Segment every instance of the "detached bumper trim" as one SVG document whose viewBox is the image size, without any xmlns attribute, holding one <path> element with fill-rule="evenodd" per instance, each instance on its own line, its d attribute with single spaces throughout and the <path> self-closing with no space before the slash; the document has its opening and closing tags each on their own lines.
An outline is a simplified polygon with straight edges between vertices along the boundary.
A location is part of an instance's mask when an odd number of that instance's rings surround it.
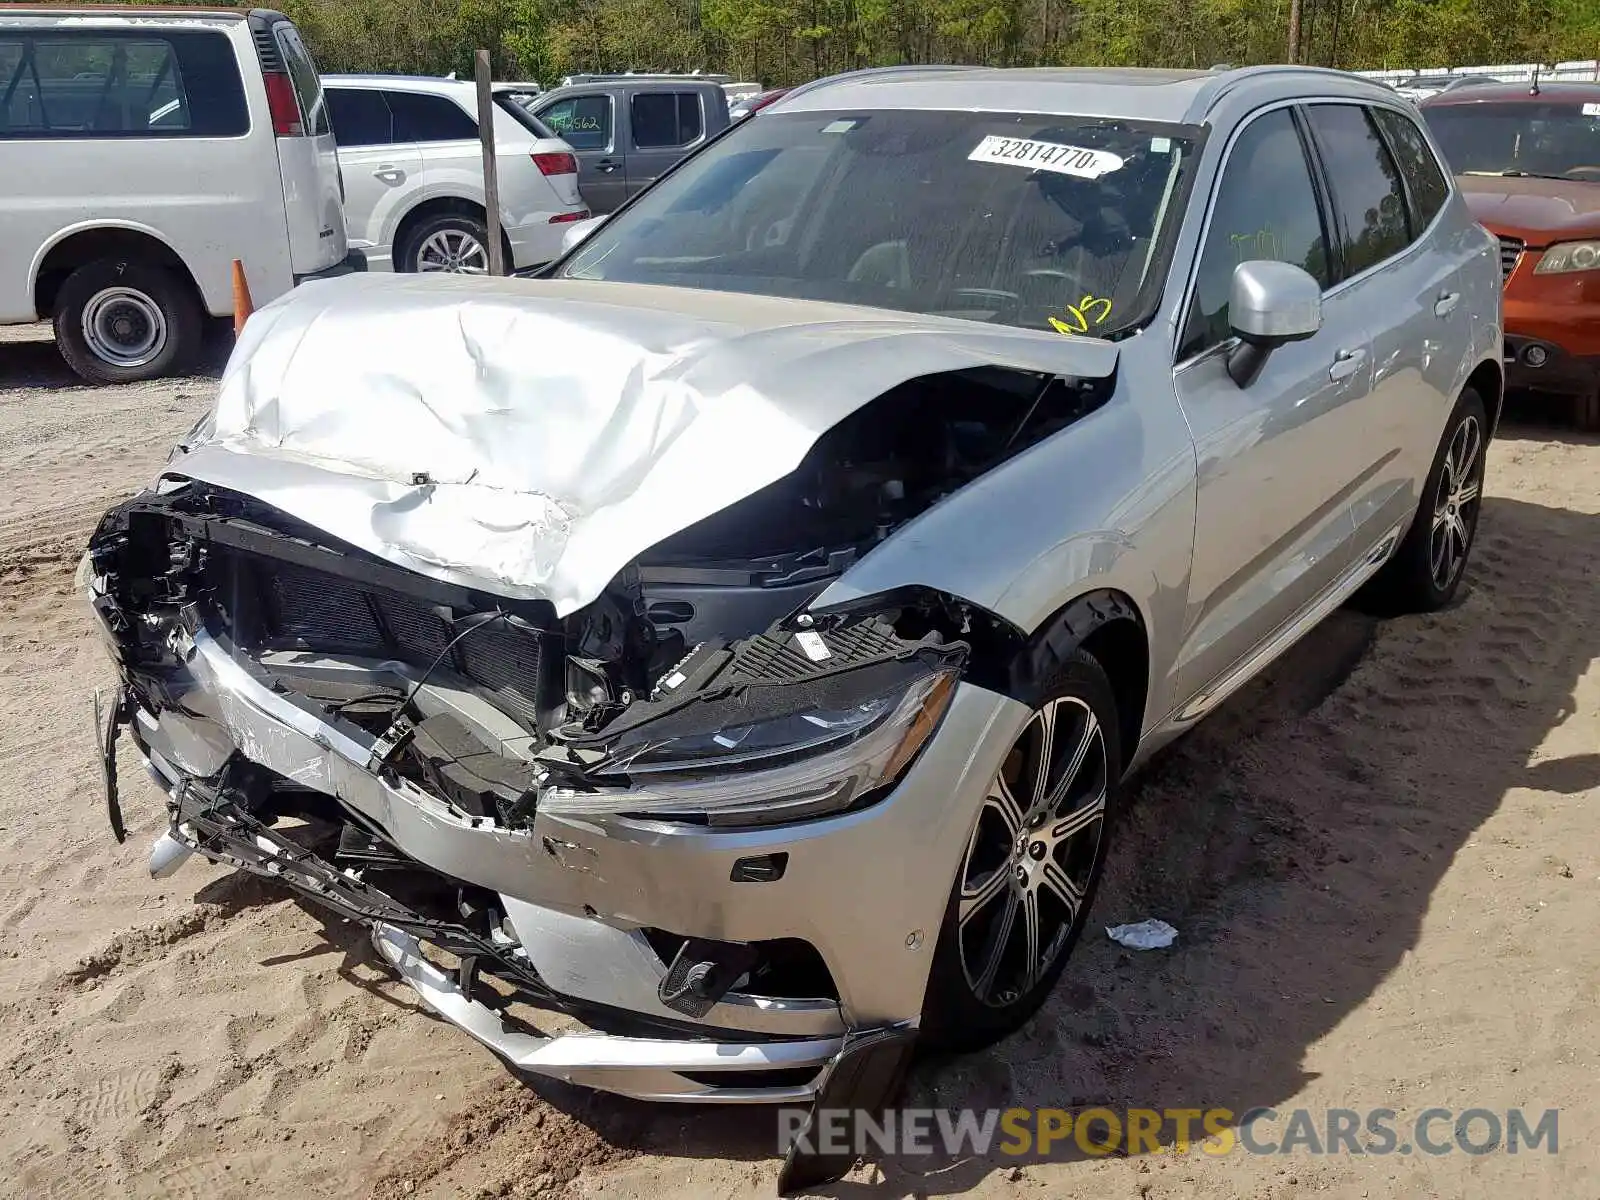
<svg viewBox="0 0 1600 1200">
<path fill-rule="evenodd" d="M 154 753 L 143 753 L 144 766 L 175 804 L 174 824 L 152 847 L 152 874 L 160 878 L 174 873 L 191 851 L 281 883 L 368 927 L 377 952 L 432 1010 L 520 1070 L 641 1100 L 756 1104 L 810 1102 L 826 1080 L 829 1067 L 845 1042 L 843 1036 L 753 1042 L 629 1037 L 590 1031 L 544 1036 L 510 1027 L 498 1012 L 464 994 L 453 978 L 423 956 L 419 939 L 342 894 L 339 886 L 360 887 L 358 877 L 336 874 L 318 887 L 316 873 L 333 870 L 307 853 L 290 860 L 271 836 L 259 836 L 249 847 L 222 831 L 204 835 L 182 823 L 181 772 Z M 763 1071 L 793 1072 L 810 1068 L 809 1081 L 764 1086 L 747 1078 Z M 723 1086 L 681 1074 L 749 1073 L 735 1086 Z"/>
<path fill-rule="evenodd" d="M 498 1013 L 463 994 L 446 974 L 423 957 L 416 938 L 381 922 L 373 926 L 372 939 L 377 951 L 438 1015 L 455 1025 L 519 1069 L 643 1100 L 733 1103 L 809 1102 L 817 1093 L 825 1069 L 843 1046 L 842 1038 L 738 1044 L 629 1038 L 598 1034 L 573 1034 L 545 1037 L 509 1028 Z M 772 1087 L 719 1087 L 685 1078 L 681 1072 L 791 1070 L 815 1067 L 818 1077 L 803 1085 Z"/>
</svg>

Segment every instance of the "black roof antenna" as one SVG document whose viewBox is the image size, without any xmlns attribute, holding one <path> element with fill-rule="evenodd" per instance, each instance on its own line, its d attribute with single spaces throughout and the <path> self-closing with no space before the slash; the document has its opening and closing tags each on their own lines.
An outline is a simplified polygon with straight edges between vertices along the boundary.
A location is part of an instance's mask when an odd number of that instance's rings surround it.
<svg viewBox="0 0 1600 1200">
<path fill-rule="evenodd" d="M 1529 96 L 1536 96 L 1540 95 L 1539 80 L 1539 64 L 1534 64 L 1531 84 L 1529 92 Z"/>
</svg>

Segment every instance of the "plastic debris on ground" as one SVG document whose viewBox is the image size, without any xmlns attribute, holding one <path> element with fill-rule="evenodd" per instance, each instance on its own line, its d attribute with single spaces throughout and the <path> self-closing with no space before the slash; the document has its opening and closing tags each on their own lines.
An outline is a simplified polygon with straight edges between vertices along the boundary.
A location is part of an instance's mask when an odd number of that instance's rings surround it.
<svg viewBox="0 0 1600 1200">
<path fill-rule="evenodd" d="M 1135 923 L 1107 927 L 1107 934 L 1114 941 L 1121 945 L 1132 949 L 1143 950 L 1166 948 L 1175 941 L 1178 931 L 1168 923 L 1157 919 L 1148 919 Z"/>
</svg>

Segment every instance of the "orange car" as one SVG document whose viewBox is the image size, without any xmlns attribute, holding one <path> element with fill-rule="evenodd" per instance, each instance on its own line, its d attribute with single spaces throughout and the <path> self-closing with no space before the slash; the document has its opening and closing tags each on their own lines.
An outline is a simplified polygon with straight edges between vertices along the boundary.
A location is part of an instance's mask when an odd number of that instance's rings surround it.
<svg viewBox="0 0 1600 1200">
<path fill-rule="evenodd" d="M 1600 428 L 1600 84 L 1547 83 L 1474 87 L 1441 94 L 1419 105 L 1476 218 L 1500 239 L 1503 271 L 1507 385 L 1573 395 L 1581 424 Z"/>
</svg>

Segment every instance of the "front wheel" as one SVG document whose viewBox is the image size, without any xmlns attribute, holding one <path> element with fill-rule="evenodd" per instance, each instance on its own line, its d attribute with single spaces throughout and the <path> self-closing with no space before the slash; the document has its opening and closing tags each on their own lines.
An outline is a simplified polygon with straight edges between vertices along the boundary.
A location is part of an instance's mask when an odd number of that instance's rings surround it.
<svg viewBox="0 0 1600 1200">
<path fill-rule="evenodd" d="M 988 788 L 955 879 L 930 973 L 921 1032 L 924 1043 L 943 1050 L 973 1050 L 987 1046 L 1019 1028 L 1040 1006 L 1058 980 L 1085 925 L 1104 862 L 1121 758 L 1115 702 L 1105 671 L 1093 657 L 1077 650 L 1061 664 L 1033 715 L 1016 740 Z"/>
<path fill-rule="evenodd" d="M 1468 388 L 1462 394 L 1448 422 L 1434 462 L 1423 486 L 1418 510 L 1406 536 L 1391 559 L 1366 587 L 1360 599 L 1371 607 L 1389 613 L 1437 611 L 1450 603 L 1460 588 L 1479 522 L 1489 430 L 1485 406 L 1475 390 Z"/>
</svg>

